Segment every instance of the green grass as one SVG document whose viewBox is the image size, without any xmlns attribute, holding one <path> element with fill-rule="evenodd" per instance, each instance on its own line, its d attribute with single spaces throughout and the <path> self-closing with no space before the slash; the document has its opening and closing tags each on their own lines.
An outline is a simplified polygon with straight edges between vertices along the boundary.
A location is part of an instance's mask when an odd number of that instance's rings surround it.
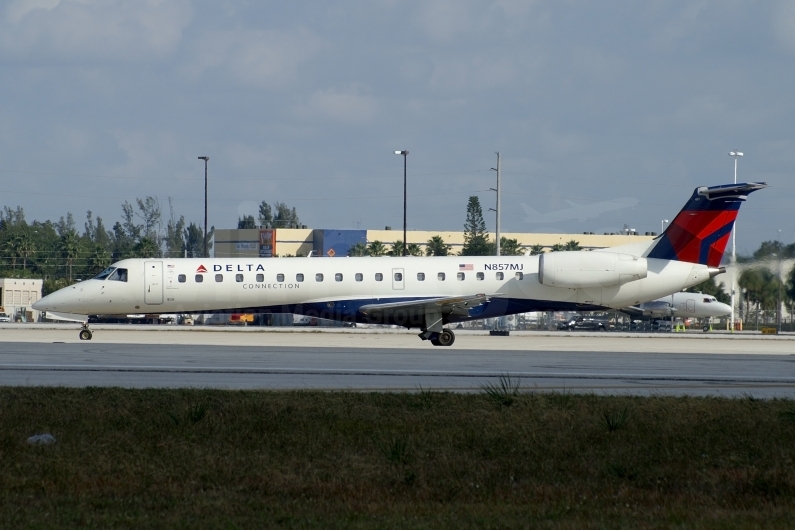
<svg viewBox="0 0 795 530">
<path fill-rule="evenodd" d="M 488 393 L 465 395 L 422 390 L 411 394 L 170 390 L 0 388 L 0 527 L 244 528 L 275 527 L 316 528 L 673 528 L 795 528 L 795 402 L 786 400 L 606 397 L 570 394 L 514 393 L 511 381 L 493 389 L 512 398 L 509 407 Z M 51 432 L 58 442 L 47 446 L 27 446 L 28 435 Z"/>
</svg>

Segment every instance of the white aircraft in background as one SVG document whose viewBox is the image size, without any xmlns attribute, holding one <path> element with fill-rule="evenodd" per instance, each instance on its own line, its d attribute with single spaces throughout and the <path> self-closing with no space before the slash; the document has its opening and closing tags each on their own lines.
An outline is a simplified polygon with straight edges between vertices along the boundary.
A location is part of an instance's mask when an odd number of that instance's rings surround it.
<svg viewBox="0 0 795 530">
<path fill-rule="evenodd" d="M 534 311 L 587 311 L 632 306 L 692 287 L 724 271 L 719 265 L 740 206 L 751 192 L 767 187 L 763 182 L 697 188 L 665 232 L 653 240 L 593 251 L 552 252 L 535 256 L 388 257 L 276 259 L 272 258 L 128 259 L 115 263 L 96 277 L 65 288 L 42 298 L 33 305 L 36 310 L 84 315 L 94 314 L 175 313 L 292 313 L 341 321 L 397 325 L 421 330 L 420 337 L 438 346 L 451 346 L 456 338 L 446 324 Z M 85 323 L 79 338 L 87 341 L 93 336 Z"/>
<path fill-rule="evenodd" d="M 633 306 L 622 308 L 620 311 L 634 317 L 667 318 L 673 316 L 679 318 L 709 318 L 725 316 L 731 314 L 731 307 L 727 304 L 719 302 L 714 296 L 697 292 L 677 292 L 665 297 Z"/>
</svg>

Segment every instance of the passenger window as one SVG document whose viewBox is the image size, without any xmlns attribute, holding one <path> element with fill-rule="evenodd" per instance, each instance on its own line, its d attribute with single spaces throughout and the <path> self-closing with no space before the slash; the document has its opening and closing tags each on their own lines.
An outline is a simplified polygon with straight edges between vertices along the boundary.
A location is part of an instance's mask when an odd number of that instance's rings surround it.
<svg viewBox="0 0 795 530">
<path fill-rule="evenodd" d="M 420 281 L 424 281 L 425 279 L 425 274 L 421 272 L 419 273 L 417 273 L 417 280 Z"/>
<path fill-rule="evenodd" d="M 503 280 L 504 278 L 504 273 L 502 272 L 497 272 L 496 275 L 496 279 L 499 280 Z"/>
<path fill-rule="evenodd" d="M 198 283 L 202 283 L 203 281 L 203 275 L 199 274 L 196 274 L 195 277 L 195 282 Z"/>
<path fill-rule="evenodd" d="M 375 280 L 380 282 L 381 281 L 383 280 L 383 274 L 381 273 L 376 273 L 375 276 Z"/>
<path fill-rule="evenodd" d="M 355 281 L 359 282 L 363 281 L 363 274 L 361 273 L 356 273 L 355 276 Z"/>
<path fill-rule="evenodd" d="M 243 282 L 243 274 L 236 274 L 236 276 L 235 278 L 237 283 Z"/>
<path fill-rule="evenodd" d="M 343 280 L 343 275 L 340 273 L 335 273 L 335 281 L 340 282 Z"/>
<path fill-rule="evenodd" d="M 457 274 L 457 278 L 460 282 L 461 281 L 465 280 L 465 273 L 461 272 L 458 272 Z"/>
<path fill-rule="evenodd" d="M 401 281 L 403 280 L 403 276 L 402 273 L 396 272 L 398 273 L 394 273 L 394 280 L 397 281 Z"/>
<path fill-rule="evenodd" d="M 222 282 L 223 282 L 223 275 L 221 274 L 216 274 L 215 277 L 215 281 L 219 283 Z"/>
<path fill-rule="evenodd" d="M 515 274 L 515 278 L 518 280 L 523 280 L 523 273 L 521 272 L 516 272 Z"/>
<path fill-rule="evenodd" d="M 260 273 L 256 275 L 256 281 L 259 282 L 264 282 L 264 275 L 261 273 Z"/>
<path fill-rule="evenodd" d="M 445 281 L 446 276 L 445 273 L 441 272 L 440 271 L 437 275 L 438 282 L 439 281 Z"/>
<path fill-rule="evenodd" d="M 127 274 L 127 269 L 122 268 L 118 268 L 109 276 L 108 281 L 116 281 L 127 282 L 128 272 Z"/>
<path fill-rule="evenodd" d="M 477 272 L 476 275 L 476 279 L 480 281 L 483 280 L 484 280 L 484 273 L 482 272 Z"/>
<path fill-rule="evenodd" d="M 304 274 L 300 273 L 296 274 L 296 281 L 299 282 L 303 282 L 304 280 Z"/>
<path fill-rule="evenodd" d="M 185 283 L 186 281 L 186 275 L 182 274 L 178 275 L 178 282 L 181 283 Z"/>
<path fill-rule="evenodd" d="M 323 282 L 324 278 L 324 275 L 321 273 L 317 273 L 316 276 L 316 282 Z"/>
<path fill-rule="evenodd" d="M 285 278 L 284 274 L 277 274 L 277 282 L 284 282 Z"/>
</svg>

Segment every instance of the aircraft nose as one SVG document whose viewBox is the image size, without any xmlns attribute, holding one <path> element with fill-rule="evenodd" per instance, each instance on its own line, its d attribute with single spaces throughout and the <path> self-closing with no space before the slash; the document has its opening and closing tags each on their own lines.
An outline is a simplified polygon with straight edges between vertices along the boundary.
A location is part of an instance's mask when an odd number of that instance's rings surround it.
<svg viewBox="0 0 795 530">
<path fill-rule="evenodd" d="M 33 308 L 39 311 L 68 311 L 69 308 L 76 300 L 75 296 L 71 293 L 74 291 L 74 287 L 70 286 L 50 294 L 42 298 L 33 304 L 32 305 Z"/>
<path fill-rule="evenodd" d="M 730 305 L 718 302 L 715 307 L 715 313 L 716 314 L 712 315 L 717 317 L 729 315 L 731 314 L 731 307 Z"/>
</svg>

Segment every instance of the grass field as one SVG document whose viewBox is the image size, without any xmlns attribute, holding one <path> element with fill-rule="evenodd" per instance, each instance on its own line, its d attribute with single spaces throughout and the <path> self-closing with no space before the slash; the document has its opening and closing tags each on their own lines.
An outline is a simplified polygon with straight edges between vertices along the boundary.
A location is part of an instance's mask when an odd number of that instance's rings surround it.
<svg viewBox="0 0 795 530">
<path fill-rule="evenodd" d="M 421 391 L 410 394 L 177 390 L 0 388 L 0 527 L 96 527 L 257 528 L 261 527 L 384 528 L 654 528 L 795 528 L 795 402 L 785 400 L 605 397 L 562 394 L 513 394 L 509 388 L 469 395 Z M 51 432 L 58 442 L 48 445 L 27 445 L 29 435 Z"/>
</svg>

